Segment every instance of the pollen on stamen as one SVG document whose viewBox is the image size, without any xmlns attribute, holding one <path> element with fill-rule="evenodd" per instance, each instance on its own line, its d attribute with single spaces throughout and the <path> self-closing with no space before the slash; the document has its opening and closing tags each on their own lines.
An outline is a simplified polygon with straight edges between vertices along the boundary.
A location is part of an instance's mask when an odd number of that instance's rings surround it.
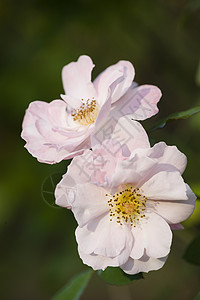
<svg viewBox="0 0 200 300">
<path fill-rule="evenodd" d="M 99 111 L 99 106 L 97 102 L 93 96 L 92 100 L 88 99 L 85 101 L 82 99 L 81 98 L 82 104 L 78 109 L 74 109 L 71 113 L 73 120 L 81 125 L 88 125 L 95 122 L 97 115 Z"/>
<path fill-rule="evenodd" d="M 110 197 L 107 201 L 110 207 L 109 212 L 110 210 L 110 221 L 115 221 L 121 225 L 125 222 L 126 224 L 130 223 L 131 226 L 136 227 L 140 220 L 141 219 L 145 218 L 144 210 L 145 212 L 147 198 L 143 195 L 139 189 L 140 188 L 134 188 L 128 184 L 125 184 L 125 189 L 121 190 L 122 191 L 117 192 L 113 195 L 105 194 Z"/>
</svg>

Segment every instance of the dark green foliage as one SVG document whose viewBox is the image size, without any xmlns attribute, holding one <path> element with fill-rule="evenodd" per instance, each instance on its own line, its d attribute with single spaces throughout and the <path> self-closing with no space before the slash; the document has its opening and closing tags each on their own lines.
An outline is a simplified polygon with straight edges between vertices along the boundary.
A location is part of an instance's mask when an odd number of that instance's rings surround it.
<svg viewBox="0 0 200 300">
<path fill-rule="evenodd" d="M 199 106 L 192 108 L 185 111 L 180 112 L 176 113 L 174 113 L 165 118 L 157 123 L 151 130 L 152 131 L 154 130 L 163 128 L 167 123 L 174 120 L 185 119 L 190 117 L 200 112 L 200 106 Z"/>
<path fill-rule="evenodd" d="M 195 300 L 200 300 L 200 291 L 194 299 Z"/>
<path fill-rule="evenodd" d="M 53 300 L 79 300 L 88 283 L 90 279 L 93 272 L 92 270 L 87 270 L 87 271 L 75 276 L 68 284 L 59 291 L 58 292 L 52 299 Z"/>
<path fill-rule="evenodd" d="M 184 254 L 184 259 L 189 262 L 196 265 L 200 265 L 200 236 L 199 236 L 195 238 L 191 243 L 186 250 L 186 252 Z"/>
<path fill-rule="evenodd" d="M 143 274 L 141 273 L 139 273 L 135 275 L 131 275 L 124 273 L 122 269 L 120 268 L 113 267 L 109 267 L 104 271 L 98 271 L 98 275 L 105 281 L 110 284 L 121 286 L 119 285 L 126 285 L 131 283 L 132 281 L 137 280 L 143 278 Z"/>
</svg>

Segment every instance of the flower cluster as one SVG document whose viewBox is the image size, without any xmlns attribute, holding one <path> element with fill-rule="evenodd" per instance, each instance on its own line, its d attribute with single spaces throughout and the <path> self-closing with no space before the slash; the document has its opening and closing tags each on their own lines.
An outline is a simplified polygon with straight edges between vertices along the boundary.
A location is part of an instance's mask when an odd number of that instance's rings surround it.
<svg viewBox="0 0 200 300">
<path fill-rule="evenodd" d="M 94 66 L 91 59 L 87 56 L 81 56 L 77 62 L 73 62 L 65 66 L 62 72 L 62 76 L 65 95 L 61 95 L 63 100 L 55 100 L 49 103 L 38 101 L 32 102 L 26 112 L 23 123 L 22 137 L 26 142 L 25 146 L 31 154 L 41 162 L 53 164 L 73 157 L 92 147 L 96 144 L 101 143 L 105 138 L 109 139 L 116 138 L 121 141 L 125 140 L 123 144 L 137 144 L 145 147 L 148 139 L 142 126 L 137 122 L 130 122 L 131 119 L 138 120 L 143 120 L 157 113 L 158 110 L 156 105 L 161 96 L 161 92 L 157 87 L 149 85 L 137 86 L 133 81 L 135 72 L 131 63 L 127 61 L 121 61 L 114 65 L 108 68 L 95 79 L 93 83 L 91 81 L 91 73 Z"/>
<path fill-rule="evenodd" d="M 103 72 L 91 83 L 91 72 L 94 66 L 89 56 L 81 56 L 77 62 L 72 62 L 63 68 L 62 76 L 65 94 L 61 96 L 63 100 L 55 100 L 50 103 L 36 101 L 31 103 L 24 118 L 22 136 L 26 141 L 26 149 L 41 162 L 50 163 L 55 163 L 65 159 L 73 158 L 66 173 L 56 188 L 55 195 L 57 205 L 71 209 L 77 221 L 76 237 L 79 254 L 84 263 L 90 266 L 95 270 L 104 269 L 109 266 L 119 267 L 128 274 L 160 269 L 166 260 L 170 250 L 172 239 L 172 230 L 184 228 L 180 223 L 188 218 L 193 213 L 196 197 L 182 177 L 187 162 L 185 156 L 174 146 L 167 146 L 163 141 L 150 147 L 147 133 L 138 121 L 151 117 L 158 112 L 157 104 L 162 94 L 156 86 L 148 85 L 137 86 L 134 81 L 134 69 L 131 63 L 127 61 L 120 61 Z"/>
</svg>

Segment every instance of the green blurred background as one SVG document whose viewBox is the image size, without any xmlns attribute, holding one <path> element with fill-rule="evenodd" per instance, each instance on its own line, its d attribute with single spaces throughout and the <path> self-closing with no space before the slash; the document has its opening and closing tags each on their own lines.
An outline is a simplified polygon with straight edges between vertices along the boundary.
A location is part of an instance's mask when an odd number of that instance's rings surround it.
<svg viewBox="0 0 200 300">
<path fill-rule="evenodd" d="M 64 65 L 78 58 L 82 54 L 89 54 L 96 65 L 94 77 L 105 68 L 121 59 L 131 60 L 136 69 L 136 81 L 140 84 L 146 83 L 158 85 L 164 94 L 159 105 L 160 113 L 155 117 L 143 123 L 147 129 L 160 119 L 174 112 L 184 110 L 200 104 L 200 80 L 197 75 L 198 64 L 200 56 L 200 1 L 163 0 L 147 1 L 149 0 L 98 1 L 86 0 L 64 1 L 5 0 L 0 2 L 1 66 L 0 84 L 1 90 L 1 167 L 0 194 L 1 198 L 0 211 L 1 250 L 0 263 L 1 277 L 0 281 L 1 291 L 0 299 L 7 300 L 47 300 L 74 275 L 85 269 L 78 255 L 74 233 L 76 223 L 70 211 L 60 208 L 55 208 L 47 203 L 52 200 L 52 195 L 41 191 L 53 189 L 51 178 L 55 183 L 66 169 L 66 161 L 54 166 L 39 163 L 23 147 L 25 142 L 20 138 L 21 126 L 24 113 L 30 102 L 34 100 L 50 101 L 58 98 L 63 91 L 61 79 L 61 70 Z M 188 244 L 200 231 L 199 202 L 193 216 L 184 224 L 186 230 L 174 233 L 172 250 L 165 266 L 160 270 L 145 275 L 145 280 L 140 280 L 127 287 L 116 287 L 107 285 L 95 275 L 83 296 L 82 300 L 95 299 L 177 300 L 192 300 L 200 289 L 200 268 L 183 261 L 182 256 Z M 165 140 L 169 145 L 176 144 L 188 157 L 188 166 L 183 178 L 200 194 L 199 179 L 200 113 L 190 119 L 172 122 L 163 129 L 152 133 L 151 137 L 156 141 Z"/>
</svg>

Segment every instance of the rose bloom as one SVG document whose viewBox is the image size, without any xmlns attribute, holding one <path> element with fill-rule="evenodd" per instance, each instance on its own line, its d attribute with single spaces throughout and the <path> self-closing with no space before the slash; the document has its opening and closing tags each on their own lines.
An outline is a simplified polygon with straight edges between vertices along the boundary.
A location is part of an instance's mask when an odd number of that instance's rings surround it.
<svg viewBox="0 0 200 300">
<path fill-rule="evenodd" d="M 196 197 L 181 176 L 186 166 L 186 157 L 174 146 L 168 146 L 163 142 L 156 144 L 152 147 L 132 149 L 131 154 L 125 156 L 116 141 L 104 141 L 103 145 L 96 145 L 92 150 L 87 150 L 81 155 L 74 158 L 62 180 L 57 186 L 55 192 L 56 204 L 71 209 L 77 221 L 76 237 L 79 254 L 84 263 L 90 266 L 95 270 L 104 269 L 109 266 L 119 267 L 128 274 L 135 274 L 139 272 L 146 272 L 159 269 L 163 266 L 169 253 L 172 240 L 172 229 L 179 229 L 183 228 L 180 223 L 188 218 L 193 213 Z"/>
<path fill-rule="evenodd" d="M 77 62 L 70 63 L 63 68 L 62 73 L 62 78 L 65 94 L 61 96 L 63 100 L 55 100 L 49 103 L 41 101 L 35 101 L 30 104 L 26 112 L 23 123 L 22 137 L 26 142 L 25 146 L 31 154 L 41 162 L 53 164 L 73 157 L 83 152 L 84 149 L 88 149 L 95 144 L 100 143 L 105 139 L 113 138 L 122 141 L 126 135 L 131 136 L 133 128 L 137 128 L 137 133 L 124 143 L 128 144 L 137 143 L 139 138 L 141 141 L 146 134 L 141 124 L 133 120 L 143 120 L 150 117 L 158 112 L 157 103 L 161 96 L 161 92 L 156 86 L 148 85 L 137 86 L 133 81 L 135 73 L 134 68 L 130 62 L 126 61 L 120 61 L 116 64 L 109 67 L 96 78 L 92 84 L 91 79 L 91 73 L 94 66 L 90 57 L 86 56 L 80 56 Z"/>
</svg>

